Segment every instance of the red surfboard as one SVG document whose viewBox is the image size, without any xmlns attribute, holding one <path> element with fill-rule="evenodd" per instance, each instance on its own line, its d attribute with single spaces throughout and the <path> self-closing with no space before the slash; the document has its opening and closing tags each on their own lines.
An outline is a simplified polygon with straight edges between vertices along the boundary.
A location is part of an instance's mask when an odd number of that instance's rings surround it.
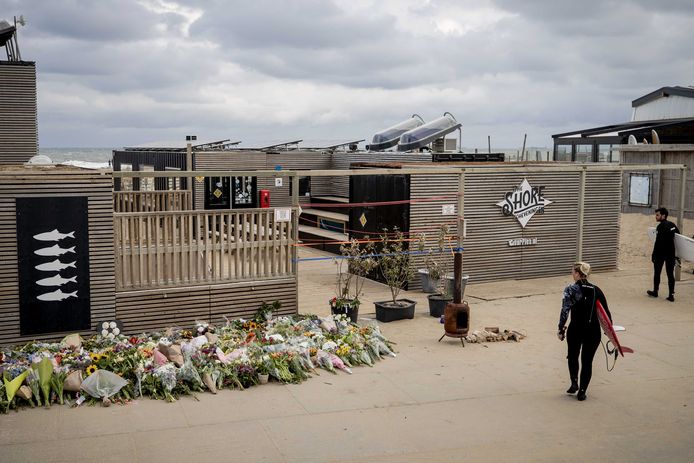
<svg viewBox="0 0 694 463">
<path fill-rule="evenodd" d="M 616 348 L 621 355 L 624 356 L 624 353 L 634 353 L 633 349 L 627 347 L 620 344 L 615 331 L 611 322 L 605 310 L 599 300 L 597 300 L 596 304 L 598 319 L 604 333 Z"/>
</svg>

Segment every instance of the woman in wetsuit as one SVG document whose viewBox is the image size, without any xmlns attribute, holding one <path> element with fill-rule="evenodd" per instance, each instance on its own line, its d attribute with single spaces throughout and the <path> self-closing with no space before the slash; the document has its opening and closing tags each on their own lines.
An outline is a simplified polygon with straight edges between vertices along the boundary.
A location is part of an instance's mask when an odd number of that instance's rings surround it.
<svg viewBox="0 0 694 463">
<path fill-rule="evenodd" d="M 597 286 L 588 282 L 587 278 L 590 271 L 590 264 L 583 262 L 578 262 L 573 265 L 572 272 L 574 283 L 567 286 L 564 290 L 557 335 L 562 342 L 566 334 L 568 349 L 567 357 L 571 383 L 570 388 L 565 392 L 572 394 L 578 392 L 577 398 L 580 402 L 586 399 L 586 393 L 592 374 L 592 362 L 601 338 L 601 330 L 596 310 L 596 301 L 599 300 L 611 321 L 611 317 L 604 294 Z M 565 327 L 570 312 L 571 320 L 567 331 Z M 579 381 L 579 354 L 581 359 L 580 384 Z"/>
</svg>

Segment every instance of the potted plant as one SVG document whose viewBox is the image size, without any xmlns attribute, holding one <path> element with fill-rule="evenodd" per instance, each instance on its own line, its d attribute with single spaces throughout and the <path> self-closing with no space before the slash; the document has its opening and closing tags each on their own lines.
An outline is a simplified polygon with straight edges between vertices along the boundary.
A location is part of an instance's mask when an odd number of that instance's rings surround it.
<svg viewBox="0 0 694 463">
<path fill-rule="evenodd" d="M 443 264 L 443 251 L 445 244 L 446 236 L 449 230 L 448 226 L 444 224 L 439 229 L 437 243 L 437 249 L 430 248 L 426 250 L 426 245 L 425 234 L 421 234 L 418 240 L 418 250 L 425 255 L 424 268 L 417 269 L 421 279 L 422 291 L 428 293 L 434 293 L 439 290 L 440 280 L 445 277 L 445 267 Z"/>
<path fill-rule="evenodd" d="M 410 265 L 410 256 L 404 244 L 404 235 L 398 228 L 394 228 L 393 233 L 389 234 L 386 228 L 380 238 L 381 247 L 378 262 L 378 268 L 391 292 L 391 300 L 386 301 L 374 302 L 376 309 L 376 318 L 383 323 L 406 318 L 413 319 L 414 315 L 416 302 L 408 299 L 398 299 L 398 294 L 406 283 L 412 278 L 414 273 Z"/>
<path fill-rule="evenodd" d="M 431 283 L 433 287 L 433 294 L 428 296 L 429 308 L 430 315 L 434 317 L 439 317 L 443 314 L 446 304 L 453 300 L 453 292 L 452 277 L 444 272 L 446 255 L 445 250 L 446 238 L 449 231 L 448 225 L 443 224 L 439 229 L 436 247 L 427 251 L 425 262 L 431 278 Z M 423 244 L 420 244 L 420 249 L 423 249 Z"/>
<path fill-rule="evenodd" d="M 359 299 L 366 277 L 376 267 L 376 261 L 373 255 L 373 244 L 369 242 L 363 246 L 353 237 L 348 245 L 342 244 L 339 249 L 343 258 L 334 260 L 337 266 L 336 289 L 336 295 L 329 301 L 332 314 L 346 314 L 353 323 L 357 322 L 360 301 Z M 343 273 L 345 261 L 347 264 L 347 271 Z M 364 238 L 368 240 L 368 236 Z"/>
</svg>

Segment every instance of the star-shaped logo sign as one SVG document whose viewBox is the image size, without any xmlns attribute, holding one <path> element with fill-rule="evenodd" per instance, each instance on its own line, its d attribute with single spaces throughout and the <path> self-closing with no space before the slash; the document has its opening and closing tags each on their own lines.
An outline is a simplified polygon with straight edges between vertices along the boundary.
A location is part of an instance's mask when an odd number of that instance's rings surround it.
<svg viewBox="0 0 694 463">
<path fill-rule="evenodd" d="M 535 213 L 543 213 L 546 206 L 553 202 L 544 198 L 544 186 L 535 187 L 531 187 L 527 179 L 524 179 L 518 187 L 512 191 L 506 193 L 503 200 L 495 205 L 501 207 L 503 215 L 512 215 L 516 217 L 523 229 Z"/>
</svg>

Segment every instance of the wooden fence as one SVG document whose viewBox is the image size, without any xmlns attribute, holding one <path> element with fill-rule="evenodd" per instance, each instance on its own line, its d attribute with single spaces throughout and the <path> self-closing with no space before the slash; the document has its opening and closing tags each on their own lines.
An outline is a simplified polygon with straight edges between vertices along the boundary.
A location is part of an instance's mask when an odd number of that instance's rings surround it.
<svg viewBox="0 0 694 463">
<path fill-rule="evenodd" d="M 191 201 L 191 193 L 187 190 L 159 190 L 155 191 L 118 191 L 113 193 L 114 201 L 114 210 L 117 213 L 134 212 L 150 212 L 173 211 L 180 211 L 192 209 Z"/>
<path fill-rule="evenodd" d="M 297 234 L 296 209 L 292 210 L 290 221 L 275 221 L 275 209 L 246 209 L 242 211 L 227 210 L 219 211 L 186 211 L 119 213 L 114 214 L 116 290 L 144 289 L 250 280 L 272 279 L 297 275 L 295 262 Z"/>
</svg>

